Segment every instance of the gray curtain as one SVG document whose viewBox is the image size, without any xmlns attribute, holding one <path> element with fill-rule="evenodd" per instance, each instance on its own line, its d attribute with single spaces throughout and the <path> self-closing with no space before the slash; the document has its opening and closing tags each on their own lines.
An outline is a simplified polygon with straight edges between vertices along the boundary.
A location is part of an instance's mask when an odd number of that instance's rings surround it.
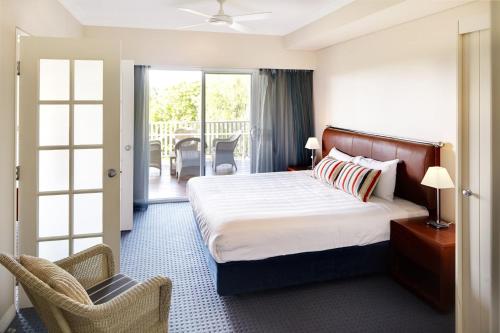
<svg viewBox="0 0 500 333">
<path fill-rule="evenodd" d="M 310 157 L 304 147 L 308 138 L 314 135 L 313 104 L 313 72 L 309 70 L 287 70 L 261 69 L 258 74 L 257 89 L 258 94 L 255 126 L 256 144 L 256 172 L 266 172 L 285 171 L 289 165 L 308 165 Z"/>
<path fill-rule="evenodd" d="M 134 68 L 134 182 L 133 191 L 134 209 L 139 210 L 147 210 L 149 199 L 149 66 L 143 66 L 141 65 Z"/>
</svg>

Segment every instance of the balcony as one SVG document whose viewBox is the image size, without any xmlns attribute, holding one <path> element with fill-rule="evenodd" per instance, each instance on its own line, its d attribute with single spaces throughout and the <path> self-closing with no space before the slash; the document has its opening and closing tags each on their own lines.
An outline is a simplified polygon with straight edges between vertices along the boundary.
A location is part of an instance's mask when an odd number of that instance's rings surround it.
<svg viewBox="0 0 500 333">
<path fill-rule="evenodd" d="M 206 160 L 205 175 L 216 175 L 240 173 L 250 173 L 250 121 L 208 121 L 206 124 Z M 185 197 L 186 193 L 186 185 L 187 179 L 177 180 L 175 172 L 171 172 L 170 161 L 175 168 L 175 154 L 174 149 L 175 143 L 184 138 L 191 137 L 200 137 L 201 127 L 201 123 L 196 121 L 171 121 L 167 122 L 150 122 L 149 135 L 151 141 L 156 140 L 161 141 L 162 170 L 161 175 L 157 168 L 150 168 L 149 192 L 149 196 L 151 200 Z M 238 171 L 234 170 L 230 165 L 224 165 L 218 166 L 216 174 L 212 169 L 212 159 L 213 143 L 214 139 L 220 139 L 229 137 L 238 132 L 242 133 L 234 153 Z"/>
</svg>

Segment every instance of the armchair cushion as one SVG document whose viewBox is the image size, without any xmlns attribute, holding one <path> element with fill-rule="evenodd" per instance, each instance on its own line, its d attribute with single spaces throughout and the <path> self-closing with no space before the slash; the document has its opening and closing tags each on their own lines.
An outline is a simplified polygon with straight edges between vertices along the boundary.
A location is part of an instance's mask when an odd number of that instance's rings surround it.
<svg viewBox="0 0 500 333">
<path fill-rule="evenodd" d="M 78 281 L 78 280 L 62 268 L 51 262 L 45 259 L 26 255 L 20 255 L 20 263 L 29 271 L 56 291 L 66 296 L 79 303 L 87 305 L 92 305 L 93 303 L 82 285 Z"/>
<path fill-rule="evenodd" d="M 138 284 L 138 282 L 123 274 L 117 274 L 86 290 L 92 301 L 96 305 L 101 304 L 107 302 L 125 292 L 134 286 Z"/>
</svg>

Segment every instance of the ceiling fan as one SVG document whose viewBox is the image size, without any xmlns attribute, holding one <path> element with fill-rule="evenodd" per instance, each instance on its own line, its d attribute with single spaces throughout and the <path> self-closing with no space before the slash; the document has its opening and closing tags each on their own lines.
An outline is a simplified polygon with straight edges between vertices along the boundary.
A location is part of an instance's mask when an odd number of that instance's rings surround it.
<svg viewBox="0 0 500 333">
<path fill-rule="evenodd" d="M 180 27 L 176 29 L 184 30 L 208 24 L 213 25 L 226 26 L 236 31 L 246 33 L 251 33 L 250 29 L 244 25 L 243 25 L 238 22 L 246 21 L 261 20 L 266 19 L 270 16 L 271 12 L 258 12 L 234 16 L 229 15 L 225 13 L 223 7 L 226 0 L 216 0 L 219 4 L 219 10 L 215 15 L 210 15 L 186 8 L 178 8 L 179 10 L 199 16 L 204 17 L 206 22 L 198 24 Z"/>
</svg>

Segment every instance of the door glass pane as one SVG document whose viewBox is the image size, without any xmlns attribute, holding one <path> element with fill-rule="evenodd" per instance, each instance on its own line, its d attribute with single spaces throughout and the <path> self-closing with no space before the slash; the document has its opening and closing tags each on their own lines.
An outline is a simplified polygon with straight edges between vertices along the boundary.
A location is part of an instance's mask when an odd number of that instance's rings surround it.
<svg viewBox="0 0 500 333">
<path fill-rule="evenodd" d="M 74 105 L 74 145 L 95 144 L 103 144 L 103 105 Z"/>
<path fill-rule="evenodd" d="M 206 94 L 205 103 L 206 120 L 205 133 L 206 142 L 208 146 L 206 158 L 206 175 L 217 175 L 250 173 L 250 126 L 251 80 L 251 74 L 213 74 L 205 74 L 205 90 Z"/>
<path fill-rule="evenodd" d="M 39 152 L 39 173 L 38 177 L 39 185 L 39 191 L 46 191 L 69 190 L 69 150 L 45 150 Z"/>
<path fill-rule="evenodd" d="M 102 237 L 91 237 L 93 238 L 88 238 L 74 239 L 73 248 L 73 253 L 76 253 L 82 251 L 91 247 L 98 244 L 102 244 Z"/>
<path fill-rule="evenodd" d="M 39 196 L 39 208 L 38 212 L 39 230 L 38 236 L 43 237 L 66 236 L 69 232 L 69 195 L 53 195 L 49 196 Z"/>
<path fill-rule="evenodd" d="M 73 219 L 74 227 L 73 225 L 74 234 L 78 234 L 101 233 L 103 229 L 102 225 L 102 193 L 91 193 L 87 194 L 74 194 L 74 214 Z"/>
<path fill-rule="evenodd" d="M 56 261 L 64 258 L 69 256 L 69 240 L 58 240 L 56 241 L 44 241 L 38 243 L 38 255 L 39 257 L 47 259 L 51 261 Z"/>
<path fill-rule="evenodd" d="M 201 151 L 201 144 L 193 141 L 180 141 L 191 138 L 201 139 L 201 110 L 202 72 L 195 71 L 150 70 L 149 75 L 149 138 L 150 142 L 149 199 L 186 198 L 186 185 L 189 178 L 200 175 L 201 163 L 200 159 Z"/>
<path fill-rule="evenodd" d="M 74 67 L 74 96 L 75 100 L 103 100 L 103 61 L 99 60 L 75 60 Z"/>
<path fill-rule="evenodd" d="M 40 59 L 40 85 L 39 90 L 40 96 L 40 100 L 45 101 L 52 100 L 56 101 L 63 100 L 69 100 L 70 92 L 70 64 L 69 60 L 53 59 Z"/>
<path fill-rule="evenodd" d="M 102 175 L 103 171 L 102 164 L 102 149 L 78 149 L 74 151 L 74 189 L 78 190 L 85 189 L 98 189 L 102 188 Z"/>
<path fill-rule="evenodd" d="M 39 112 L 39 146 L 60 145 L 69 145 L 69 105 L 40 105 Z"/>
</svg>

